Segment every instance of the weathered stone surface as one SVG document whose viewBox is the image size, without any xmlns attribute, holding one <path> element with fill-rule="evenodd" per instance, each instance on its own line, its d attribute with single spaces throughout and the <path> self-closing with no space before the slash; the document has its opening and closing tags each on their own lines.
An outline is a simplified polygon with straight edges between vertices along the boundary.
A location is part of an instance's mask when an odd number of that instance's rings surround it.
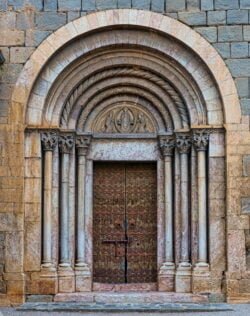
<svg viewBox="0 0 250 316">
<path fill-rule="evenodd" d="M 199 33 L 206 39 L 210 42 L 216 42 L 217 40 L 217 28 L 215 27 L 198 27 L 200 28 L 195 28 L 195 30 Z"/>
<path fill-rule="evenodd" d="M 52 302 L 53 300 L 53 296 L 51 295 L 28 295 L 26 299 L 27 302 Z"/>
<path fill-rule="evenodd" d="M 32 30 L 27 30 L 26 32 L 25 45 L 28 46 L 33 46 L 37 47 L 42 41 L 52 33 L 50 31 L 46 31 Z"/>
<path fill-rule="evenodd" d="M 182 12 L 178 13 L 178 18 L 183 22 L 184 22 L 189 25 L 205 25 L 206 23 L 206 13 L 204 12 Z"/>
<path fill-rule="evenodd" d="M 248 57 L 249 51 L 249 47 L 248 42 L 236 42 L 231 44 L 231 57 L 233 58 Z"/>
<path fill-rule="evenodd" d="M 246 77 L 250 76 L 250 59 L 230 59 L 226 62 L 229 67 L 233 76 L 238 77 Z"/>
<path fill-rule="evenodd" d="M 241 280 L 239 281 L 239 285 L 240 293 L 250 293 L 250 284 L 249 279 L 245 279 L 247 280 Z"/>
<path fill-rule="evenodd" d="M 226 24 L 226 11 L 209 11 L 207 14 L 207 21 L 208 25 L 221 25 Z"/>
<path fill-rule="evenodd" d="M 230 51 L 231 51 L 230 48 L 230 43 L 214 43 L 213 45 L 220 55 L 225 58 L 229 58 L 231 54 Z"/>
<path fill-rule="evenodd" d="M 35 24 L 37 29 L 42 30 L 55 30 L 66 23 L 66 14 L 64 13 L 47 12 L 43 12 L 41 13 L 36 13 L 35 20 Z"/>
<path fill-rule="evenodd" d="M 250 197 L 242 197 L 241 199 L 241 203 L 242 213 L 245 214 L 249 214 L 250 216 Z"/>
<path fill-rule="evenodd" d="M 95 10 L 96 6 L 95 8 L 95 0 L 82 0 L 82 9 L 88 11 L 90 11 Z"/>
<path fill-rule="evenodd" d="M 165 8 L 165 2 L 162 0 L 151 0 L 151 8 L 153 11 L 160 12 L 164 12 Z M 119 4 L 119 0 L 118 1 L 118 7 L 120 7 Z M 128 4 L 130 3 L 127 0 Z"/>
<path fill-rule="evenodd" d="M 44 11 L 57 11 L 57 0 L 44 0 Z"/>
<path fill-rule="evenodd" d="M 240 8 L 245 9 L 250 9 L 250 1 L 248 0 L 240 0 Z"/>
<path fill-rule="evenodd" d="M 12 47 L 10 50 L 10 62 L 18 64 L 19 63 L 25 63 L 27 60 L 31 55 L 34 51 L 34 48 L 32 47 Z"/>
<path fill-rule="evenodd" d="M 215 0 L 215 9 L 227 9 L 225 10 L 232 9 L 238 9 L 239 7 L 239 1 L 237 0 Z"/>
<path fill-rule="evenodd" d="M 242 30 L 242 26 L 219 26 L 218 29 L 218 39 L 220 42 L 235 41 L 241 41 L 243 38 Z"/>
<path fill-rule="evenodd" d="M 132 0 L 132 8 L 142 9 L 149 10 L 150 6 L 150 0 Z"/>
<path fill-rule="evenodd" d="M 38 10 L 38 11 L 43 9 L 43 1 L 41 0 L 8 0 L 8 5 L 13 6 L 13 8 L 18 10 L 26 8 L 30 8 Z"/>
<path fill-rule="evenodd" d="M 250 41 L 250 25 L 244 25 L 243 28 L 243 36 L 245 41 Z"/>
<path fill-rule="evenodd" d="M 15 29 L 16 19 L 16 13 L 14 12 L 0 12 L 0 26 L 1 30 L 9 29 L 10 30 Z"/>
<path fill-rule="evenodd" d="M 200 9 L 200 0 L 187 0 L 187 10 L 190 11 L 199 11 Z"/>
<path fill-rule="evenodd" d="M 73 21 L 74 20 L 80 17 L 80 12 L 78 11 L 71 11 L 67 12 L 67 22 Z"/>
<path fill-rule="evenodd" d="M 30 29 L 34 28 L 35 24 L 35 15 L 33 11 L 24 11 L 26 12 L 21 12 L 17 14 L 16 23 L 17 29 L 24 30 Z"/>
<path fill-rule="evenodd" d="M 79 11 L 81 8 L 81 0 L 73 0 L 69 1 L 65 0 L 58 0 L 58 10 L 61 11 Z"/>
<path fill-rule="evenodd" d="M 0 46 L 20 46 L 24 45 L 24 33 L 23 31 L 13 30 L 2 30 L 1 33 L 0 42 Z"/>
<path fill-rule="evenodd" d="M 201 0 L 201 10 L 214 10 L 214 1 L 212 0 Z"/>
<path fill-rule="evenodd" d="M 236 84 L 238 92 L 240 97 L 248 97 L 249 95 L 249 78 L 236 78 Z M 250 173 L 249 174 L 250 176 Z"/>
<path fill-rule="evenodd" d="M 166 2 L 166 11 L 171 12 L 184 11 L 185 9 L 185 0 L 170 0 Z"/>
<path fill-rule="evenodd" d="M 248 10 L 228 10 L 227 13 L 227 23 L 230 24 L 247 24 L 248 22 Z"/>
</svg>

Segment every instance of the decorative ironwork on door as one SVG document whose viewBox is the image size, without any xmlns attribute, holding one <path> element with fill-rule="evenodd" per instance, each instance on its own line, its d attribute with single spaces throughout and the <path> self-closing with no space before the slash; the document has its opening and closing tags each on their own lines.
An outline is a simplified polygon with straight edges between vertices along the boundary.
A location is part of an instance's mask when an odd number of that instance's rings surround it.
<svg viewBox="0 0 250 316">
<path fill-rule="evenodd" d="M 139 283 L 156 282 L 157 274 L 157 189 L 156 164 L 152 163 L 96 163 L 94 167 L 94 212 L 93 235 L 94 250 L 93 254 L 94 276 L 94 282 L 107 283 Z"/>
</svg>

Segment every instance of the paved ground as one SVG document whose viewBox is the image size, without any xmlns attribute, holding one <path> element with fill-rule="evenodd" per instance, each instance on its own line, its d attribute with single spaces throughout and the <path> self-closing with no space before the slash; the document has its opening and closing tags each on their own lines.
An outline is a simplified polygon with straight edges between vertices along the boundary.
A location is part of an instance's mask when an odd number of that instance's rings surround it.
<svg viewBox="0 0 250 316">
<path fill-rule="evenodd" d="M 99 313 L 95 312 L 90 313 L 74 312 L 49 312 L 51 313 L 45 312 L 39 312 L 17 311 L 14 309 L 8 309 L 0 308 L 0 316 L 38 316 L 43 316 L 47 315 L 56 316 L 80 316 L 78 315 L 92 316 L 96 315 L 103 316 L 143 316 L 159 316 L 168 315 L 165 313 L 129 313 L 125 312 L 115 313 L 107 313 L 103 312 Z M 195 313 L 194 312 L 188 313 L 167 313 L 173 316 L 215 316 L 213 315 L 220 316 L 250 316 L 250 304 L 244 304 L 240 305 L 230 305 L 234 311 L 218 312 L 208 312 L 210 313 L 205 312 L 203 313 L 199 312 Z"/>
</svg>

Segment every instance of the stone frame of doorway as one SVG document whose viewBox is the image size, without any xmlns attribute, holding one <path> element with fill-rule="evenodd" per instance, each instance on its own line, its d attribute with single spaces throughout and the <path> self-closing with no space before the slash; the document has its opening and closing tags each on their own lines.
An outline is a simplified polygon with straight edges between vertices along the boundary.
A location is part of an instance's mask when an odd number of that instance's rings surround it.
<svg viewBox="0 0 250 316">
<path fill-rule="evenodd" d="M 37 76 L 39 71 L 45 62 L 44 57 L 41 58 L 41 51 L 45 45 L 40 48 L 32 57 L 29 63 L 22 74 L 16 86 L 16 88 L 13 94 L 13 107 L 16 107 L 18 102 L 19 106 L 21 103 L 24 107 L 27 103 L 27 99 L 29 95 L 29 92 L 33 83 Z M 220 81 L 220 86 L 224 107 L 228 106 L 233 104 L 233 111 L 232 108 L 227 110 L 224 108 L 225 114 L 226 119 L 225 120 L 228 125 L 226 126 L 227 128 L 230 124 L 240 123 L 240 110 L 238 106 L 238 99 L 236 91 L 234 85 L 231 81 L 231 77 L 227 70 L 225 70 L 222 65 L 223 73 L 217 73 L 217 75 L 213 72 L 216 77 L 220 78 L 219 83 Z M 30 202 L 31 203 L 29 195 L 33 196 L 32 203 L 38 203 L 39 199 L 35 192 L 31 190 L 32 184 L 38 181 L 31 179 L 32 177 L 27 176 L 25 181 L 27 185 L 25 191 L 25 197 L 28 199 L 24 201 L 27 202 L 27 209 Z M 39 149 L 40 145 L 40 136 L 34 134 L 27 137 L 27 141 L 25 146 L 28 153 L 27 156 L 25 155 L 26 158 L 32 158 L 37 157 L 39 160 L 39 156 L 36 155 L 32 156 L 33 153 L 30 152 L 30 147 L 34 149 L 33 145 L 36 143 Z M 146 26 L 154 27 L 158 28 L 158 26 L 154 24 L 157 17 L 157 13 L 155 17 L 151 21 L 151 12 L 147 21 L 140 21 L 141 25 Z M 55 46 L 58 45 L 58 46 L 55 50 L 63 45 L 62 40 L 59 40 L 60 35 L 62 31 L 59 30 L 57 34 L 58 38 L 58 42 L 56 42 Z M 228 98 L 227 90 L 225 82 L 225 77 L 229 85 L 230 89 L 234 92 Z M 182 38 L 181 32 L 181 28 L 179 32 L 174 31 L 176 38 L 186 41 Z M 178 27 L 180 23 L 170 19 L 174 26 L 166 30 L 168 32 L 174 29 L 176 22 Z M 29 83 L 22 79 L 26 77 L 27 73 L 29 78 Z M 216 57 L 215 51 L 212 51 L 213 58 L 217 58 L 218 61 L 218 55 Z M 72 34 L 69 30 L 68 34 L 70 39 L 72 39 Z M 205 60 L 209 53 L 205 54 L 203 51 L 203 56 Z M 186 32 L 191 30 L 185 26 L 183 26 Z M 210 61 L 211 65 L 217 62 L 211 60 L 211 56 Z M 31 165 L 27 159 L 27 166 Z M 200 48 L 197 48 L 197 52 L 201 50 Z M 35 187 L 39 187 L 39 184 L 36 184 Z M 197 40 L 201 41 L 201 38 L 197 38 Z M 220 66 L 222 60 L 219 60 Z M 23 85 L 25 85 L 25 89 L 22 88 Z M 71 27 L 67 27 L 68 31 Z M 39 175 L 37 175 L 37 179 L 39 179 Z M 87 27 L 90 29 L 89 26 L 84 25 Z M 215 142 L 215 146 L 217 146 L 216 141 Z M 111 26 L 113 22 L 114 23 L 112 19 Z M 63 40 L 66 40 L 65 36 Z M 222 88 L 224 84 L 225 88 Z M 122 11 L 121 9 L 117 11 Z M 194 43 L 196 41 L 193 39 Z M 155 16 L 153 13 L 152 16 Z M 213 66 L 210 67 L 213 68 Z"/>
</svg>

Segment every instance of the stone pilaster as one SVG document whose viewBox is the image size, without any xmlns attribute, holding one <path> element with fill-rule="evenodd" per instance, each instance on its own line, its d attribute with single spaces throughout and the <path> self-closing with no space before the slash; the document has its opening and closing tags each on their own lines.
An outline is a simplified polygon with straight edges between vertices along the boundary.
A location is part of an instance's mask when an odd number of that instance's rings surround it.
<svg viewBox="0 0 250 316">
<path fill-rule="evenodd" d="M 188 179 L 189 175 L 189 153 L 191 148 L 192 142 L 190 135 L 185 133 L 178 133 L 177 136 L 176 143 L 178 150 L 180 154 L 181 172 L 181 229 L 181 256 L 179 265 L 177 269 L 176 276 L 176 283 L 175 281 L 176 292 L 191 292 L 191 267 L 190 260 L 189 237 L 189 183 Z"/>
<path fill-rule="evenodd" d="M 159 274 L 159 291 L 167 291 L 171 292 L 174 291 L 175 266 L 174 261 L 174 244 L 173 229 L 174 225 L 173 216 L 173 162 L 173 156 L 175 145 L 175 136 L 161 136 L 159 139 L 159 143 L 162 154 L 164 158 L 164 194 L 165 216 L 165 261 L 161 267 Z"/>
<path fill-rule="evenodd" d="M 90 144 L 91 140 L 91 135 L 82 135 L 76 137 L 77 159 L 77 230 L 76 251 L 77 249 L 76 258 L 75 272 L 76 282 L 76 291 L 78 292 L 91 291 L 91 275 L 89 267 L 86 262 L 85 250 L 86 246 L 85 239 L 85 227 L 86 223 L 85 216 L 86 218 L 85 205 L 85 200 L 86 194 L 85 190 L 86 184 L 86 158 Z"/>
</svg>

